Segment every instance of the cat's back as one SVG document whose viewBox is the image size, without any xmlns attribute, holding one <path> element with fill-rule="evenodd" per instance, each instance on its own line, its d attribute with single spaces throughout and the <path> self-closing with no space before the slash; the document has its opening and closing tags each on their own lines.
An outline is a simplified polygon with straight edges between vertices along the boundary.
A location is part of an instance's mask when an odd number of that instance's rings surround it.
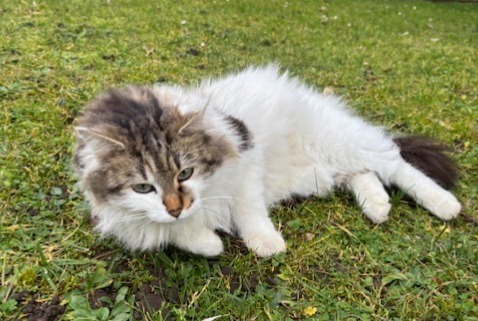
<svg viewBox="0 0 478 321">
<path fill-rule="evenodd" d="M 267 133 L 271 134 L 276 131 L 281 132 L 294 125 L 297 113 L 294 111 L 294 107 L 301 104 L 297 101 L 302 99 L 299 88 L 300 84 L 294 80 L 288 77 L 287 73 L 281 74 L 278 67 L 271 65 L 265 67 L 255 68 L 249 68 L 237 74 L 232 74 L 220 79 L 206 81 L 200 88 L 204 95 L 208 96 L 213 106 L 220 111 L 244 121 L 251 131 L 257 136 L 264 134 L 265 128 Z"/>
<path fill-rule="evenodd" d="M 294 78 L 290 78 L 287 73 L 281 73 L 276 66 L 269 66 L 262 68 L 250 68 L 241 73 L 204 84 L 205 93 L 210 96 L 210 100 L 215 108 L 244 122 L 247 127 L 252 133 L 254 146 L 263 152 L 263 164 L 265 176 L 265 194 L 268 205 L 289 196 L 291 192 L 303 195 L 307 195 L 312 191 L 322 194 L 328 190 L 332 183 L 331 174 L 314 171 L 317 163 L 317 158 L 311 150 L 311 146 L 316 146 L 319 139 L 322 123 L 326 124 L 330 114 L 341 108 L 334 108 L 331 104 L 337 104 L 338 100 L 334 97 L 326 97 L 317 93 L 307 86 Z M 317 190 L 316 185 L 318 179 L 325 190 Z"/>
<path fill-rule="evenodd" d="M 264 103 L 281 98 L 282 99 L 296 92 L 297 83 L 288 77 L 287 73 L 281 74 L 279 68 L 273 65 L 268 66 L 255 68 L 251 67 L 239 73 L 226 76 L 226 77 L 214 80 L 209 80 L 203 84 L 202 88 L 206 90 L 212 97 L 215 101 L 220 102 L 217 106 L 224 106 L 224 102 L 229 101 L 232 103 L 226 105 L 231 108 L 234 104 L 237 106 L 243 106 L 247 104 L 262 103 L 262 105 L 256 105 L 260 111 L 267 107 Z"/>
<path fill-rule="evenodd" d="M 233 74 L 220 79 L 205 82 L 199 88 L 203 95 L 207 97 L 216 108 L 243 121 L 258 138 L 263 136 L 277 139 L 286 136 L 299 136 L 304 138 L 311 135 L 320 136 L 319 130 L 334 126 L 337 119 L 350 120 L 347 116 L 349 112 L 344 106 L 338 97 L 324 95 L 295 78 L 289 76 L 288 72 L 283 72 L 275 65 L 255 68 L 251 67 L 237 74 Z M 271 140 L 264 143 L 271 143 Z"/>
</svg>

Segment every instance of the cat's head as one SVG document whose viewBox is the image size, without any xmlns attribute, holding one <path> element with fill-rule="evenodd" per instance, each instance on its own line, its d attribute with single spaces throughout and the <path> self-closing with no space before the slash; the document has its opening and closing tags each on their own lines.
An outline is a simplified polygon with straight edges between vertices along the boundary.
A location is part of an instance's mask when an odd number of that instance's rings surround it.
<svg viewBox="0 0 478 321">
<path fill-rule="evenodd" d="M 246 137 L 240 121 L 234 118 L 221 116 L 208 117 L 203 110 L 181 114 L 180 109 L 168 95 L 160 92 L 153 87 L 127 87 L 126 89 L 109 91 L 91 103 L 79 120 L 76 129 L 77 141 L 74 162 L 83 189 L 93 207 L 105 207 L 113 208 L 134 218 L 162 223 L 173 222 L 194 214 L 201 200 L 201 192 L 207 186 L 207 181 L 226 162 L 237 157 L 244 144 L 251 137 Z M 215 128 L 218 122 L 214 117 L 222 117 L 225 128 Z"/>
</svg>

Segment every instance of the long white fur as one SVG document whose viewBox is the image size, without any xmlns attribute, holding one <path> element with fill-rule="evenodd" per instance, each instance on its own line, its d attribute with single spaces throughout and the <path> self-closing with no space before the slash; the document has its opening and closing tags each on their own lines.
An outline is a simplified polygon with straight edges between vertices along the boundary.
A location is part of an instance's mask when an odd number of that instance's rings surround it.
<svg viewBox="0 0 478 321">
<path fill-rule="evenodd" d="M 210 130 L 228 137 L 232 144 L 240 145 L 239 139 L 224 119 L 224 115 L 230 115 L 243 121 L 253 135 L 253 148 L 228 161 L 211 177 L 204 181 L 194 177 L 185 183 L 195 192 L 196 203 L 177 220 L 168 216 L 160 197 L 152 193 L 139 196 L 155 198 L 150 200 L 141 199 L 133 193 L 120 204 L 109 204 L 94 208 L 94 215 L 99 220 L 98 229 L 104 234 L 113 234 L 132 248 L 148 249 L 172 244 L 189 251 L 206 256 L 219 255 L 223 250 L 223 244 L 213 230 L 236 231 L 248 246 L 260 256 L 269 256 L 286 250 L 285 242 L 268 217 L 268 207 L 293 194 L 326 196 L 336 185 L 344 185 L 352 191 L 366 216 L 376 223 L 386 222 L 391 205 L 383 185 L 396 184 L 440 219 L 448 220 L 458 215 L 461 207 L 455 197 L 402 159 L 399 149 L 383 129 L 371 125 L 353 114 L 338 97 L 322 94 L 280 72 L 274 65 L 261 68 L 252 68 L 221 79 L 205 81 L 197 87 L 187 88 L 162 86 L 155 88 L 158 99 L 168 99 L 184 113 L 199 110 L 209 104 L 202 118 Z M 151 212 L 147 215 L 133 214 L 135 207 L 138 213 Z"/>
</svg>

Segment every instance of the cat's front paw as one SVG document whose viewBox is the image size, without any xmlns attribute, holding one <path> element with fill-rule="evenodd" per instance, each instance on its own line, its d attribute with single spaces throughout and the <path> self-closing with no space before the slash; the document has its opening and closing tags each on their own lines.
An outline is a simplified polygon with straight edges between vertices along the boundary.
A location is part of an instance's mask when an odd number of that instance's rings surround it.
<svg viewBox="0 0 478 321">
<path fill-rule="evenodd" d="M 207 257 L 212 257 L 220 255 L 224 249 L 223 243 L 219 236 L 209 229 L 205 229 L 200 232 L 196 234 L 194 238 L 189 240 L 187 246 L 180 246 L 193 253 Z"/>
<path fill-rule="evenodd" d="M 283 238 L 279 232 L 275 231 L 271 232 L 260 232 L 250 235 L 244 240 L 248 248 L 254 251 L 258 256 L 263 257 L 269 257 L 277 254 L 286 251 L 286 244 Z"/>
</svg>

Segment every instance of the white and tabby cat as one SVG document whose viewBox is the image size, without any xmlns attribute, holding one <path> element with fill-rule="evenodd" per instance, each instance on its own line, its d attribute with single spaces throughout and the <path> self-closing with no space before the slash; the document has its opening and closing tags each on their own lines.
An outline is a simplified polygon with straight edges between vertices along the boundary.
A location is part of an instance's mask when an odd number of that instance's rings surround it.
<svg viewBox="0 0 478 321">
<path fill-rule="evenodd" d="M 335 96 L 324 95 L 298 81 L 280 73 L 275 66 L 263 68 L 250 68 L 240 73 L 216 80 L 208 80 L 193 88 L 162 86 L 131 87 L 106 92 L 88 106 L 76 127 L 77 138 L 75 165 L 82 188 L 91 206 L 97 230 L 104 235 L 114 235 L 131 249 L 149 249 L 171 245 L 205 256 L 214 256 L 223 252 L 223 245 L 215 230 L 237 233 L 249 248 L 261 256 L 269 256 L 286 250 L 286 243 L 269 218 L 268 207 L 294 195 L 326 195 L 339 185 L 353 192 L 364 214 L 374 223 L 386 222 L 391 206 L 384 186 L 396 185 L 440 219 L 448 220 L 458 216 L 461 205 L 447 189 L 456 178 L 452 162 L 443 154 L 440 146 L 420 138 L 393 138 L 383 130 L 368 123 L 356 116 Z"/>
</svg>

